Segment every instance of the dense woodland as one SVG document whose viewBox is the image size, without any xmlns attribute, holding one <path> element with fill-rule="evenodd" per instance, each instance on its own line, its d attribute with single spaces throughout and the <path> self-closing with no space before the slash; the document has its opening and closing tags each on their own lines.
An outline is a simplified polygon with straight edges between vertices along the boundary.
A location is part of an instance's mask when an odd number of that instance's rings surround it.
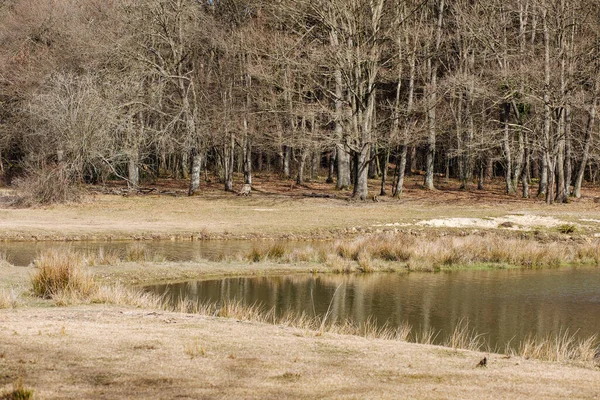
<svg viewBox="0 0 600 400">
<path fill-rule="evenodd" d="M 490 175 L 504 176 L 507 192 L 526 197 L 541 196 L 549 203 L 567 201 L 569 196 L 579 197 L 583 180 L 595 180 L 600 164 L 596 111 L 600 80 L 600 3 L 596 0 L 85 0 L 6 0 L 0 3 L 0 176 L 7 185 L 76 187 L 82 183 L 104 183 L 118 178 L 135 190 L 143 179 L 165 177 L 188 179 L 190 195 L 202 190 L 200 177 L 217 176 L 227 192 L 244 183 L 251 184 L 253 171 L 271 171 L 301 183 L 325 172 L 332 187 L 351 190 L 356 199 L 368 198 L 367 179 L 381 179 L 381 194 L 401 196 L 405 174 L 422 170 L 424 189 L 434 189 L 436 174 L 458 177 L 462 188 L 482 188 Z"/>
</svg>

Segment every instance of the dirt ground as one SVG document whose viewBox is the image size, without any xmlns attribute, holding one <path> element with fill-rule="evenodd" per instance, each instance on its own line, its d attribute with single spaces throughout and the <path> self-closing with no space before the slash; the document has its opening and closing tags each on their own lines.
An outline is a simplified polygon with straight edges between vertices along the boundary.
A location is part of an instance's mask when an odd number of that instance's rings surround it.
<svg viewBox="0 0 600 400">
<path fill-rule="evenodd" d="M 176 240 L 278 238 L 298 239 L 317 238 L 336 238 L 362 232 L 398 229 L 431 229 L 431 226 L 467 229 L 498 228 L 499 224 L 518 217 L 529 222 L 521 226 L 518 220 L 510 226 L 514 229 L 525 228 L 530 229 L 545 228 L 548 217 L 554 221 L 551 228 L 566 223 L 577 225 L 581 231 L 594 234 L 600 232 L 600 204 L 595 201 L 600 195 L 598 188 L 584 188 L 583 197 L 566 204 L 546 205 L 541 199 L 522 199 L 516 195 L 510 196 L 502 193 L 502 185 L 499 180 L 486 191 L 458 191 L 456 181 L 444 186 L 440 183 L 440 190 L 429 192 L 419 188 L 421 177 L 410 177 L 404 195 L 399 200 L 380 196 L 379 201 L 355 202 L 350 199 L 351 192 L 335 191 L 332 184 L 315 183 L 299 186 L 267 176 L 256 177 L 252 196 L 244 197 L 222 191 L 219 184 L 213 183 L 203 189 L 198 196 L 188 197 L 183 195 L 184 181 L 159 181 L 150 194 L 126 196 L 100 194 L 98 188 L 92 188 L 90 197 L 82 204 L 60 205 L 39 208 L 19 209 L 0 203 L 0 240 L 70 240 L 167 239 Z M 377 181 L 371 183 L 372 193 L 377 191 Z M 11 193 L 5 189 L 3 197 L 10 197 Z M 490 226 L 489 219 L 497 218 L 496 223 Z M 472 223 L 463 224 L 465 218 L 472 219 Z M 328 198 L 306 197 L 317 196 L 332 196 Z"/>
<path fill-rule="evenodd" d="M 0 312 L 0 390 L 7 389 L 20 377 L 27 388 L 32 388 L 37 399 L 110 399 L 123 398 L 156 399 L 177 398 L 188 399 L 237 398 L 257 399 L 318 398 L 520 399 L 594 399 L 600 394 L 600 372 L 591 369 L 512 358 L 507 359 L 500 355 L 459 351 L 446 348 L 330 334 L 322 335 L 291 328 L 209 317 L 98 305 L 63 308 L 23 308 Z M 476 365 L 485 355 L 488 361 L 486 369 Z"/>
</svg>

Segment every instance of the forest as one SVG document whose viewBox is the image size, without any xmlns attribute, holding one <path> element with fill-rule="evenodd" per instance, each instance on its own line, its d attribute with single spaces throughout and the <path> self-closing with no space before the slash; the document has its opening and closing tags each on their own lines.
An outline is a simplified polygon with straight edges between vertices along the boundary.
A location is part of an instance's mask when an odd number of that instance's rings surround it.
<svg viewBox="0 0 600 400">
<path fill-rule="evenodd" d="M 251 182 L 255 171 L 266 171 L 301 184 L 322 174 L 334 188 L 350 191 L 360 201 L 369 198 L 368 180 L 379 179 L 378 195 L 402 196 L 405 174 L 422 174 L 423 189 L 434 190 L 437 176 L 457 178 L 462 189 L 482 189 L 492 176 L 502 176 L 507 194 L 544 198 L 547 203 L 566 202 L 570 196 L 580 197 L 583 181 L 596 182 L 600 161 L 596 112 L 600 80 L 600 3 L 594 0 L 91 0 L 5 0 L 0 5 L 0 179 L 4 184 L 31 191 L 47 202 L 70 199 L 82 184 L 101 184 L 118 179 L 135 191 L 145 180 L 167 177 L 187 180 L 190 196 L 202 190 L 201 180 L 211 175 L 227 191 Z"/>
</svg>

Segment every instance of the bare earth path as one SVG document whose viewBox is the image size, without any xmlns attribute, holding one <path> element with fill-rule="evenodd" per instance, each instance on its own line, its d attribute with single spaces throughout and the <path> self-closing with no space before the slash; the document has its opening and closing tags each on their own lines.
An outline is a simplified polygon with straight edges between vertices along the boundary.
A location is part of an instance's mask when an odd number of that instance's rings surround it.
<svg viewBox="0 0 600 400">
<path fill-rule="evenodd" d="M 141 399 L 258 398 L 280 399 L 285 398 L 380 398 L 545 399 L 594 399 L 600 394 L 600 372 L 590 369 L 488 355 L 488 368 L 477 368 L 476 364 L 484 354 L 436 347 L 328 334 L 323 336 L 290 328 L 191 315 L 102 306 L 80 306 L 67 308 L 34 308 L 0 312 L 0 388 L 7 387 L 20 375 L 28 387 L 34 388 L 37 399 L 98 399 L 137 398 Z"/>
</svg>

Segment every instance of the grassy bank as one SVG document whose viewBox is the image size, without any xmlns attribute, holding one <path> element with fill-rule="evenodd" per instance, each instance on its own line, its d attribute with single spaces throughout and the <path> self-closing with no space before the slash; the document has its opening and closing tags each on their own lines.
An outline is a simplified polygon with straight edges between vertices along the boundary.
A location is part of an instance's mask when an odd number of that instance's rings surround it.
<svg viewBox="0 0 600 400">
<path fill-rule="evenodd" d="M 253 239 L 334 239 L 368 233 L 398 230 L 422 232 L 437 230 L 450 234 L 479 230 L 524 231 L 556 234 L 562 224 L 575 227 L 575 235 L 591 235 L 600 230 L 600 207 L 593 200 L 600 195 L 598 188 L 587 188 L 583 197 L 566 204 L 547 206 L 541 200 L 520 198 L 503 194 L 501 188 L 488 191 L 451 191 L 429 192 L 418 189 L 421 180 L 414 176 L 400 199 L 382 197 L 380 202 L 354 202 L 349 199 L 350 193 L 332 190 L 331 185 L 310 184 L 291 190 L 286 186 L 272 188 L 269 181 L 256 180 L 252 197 L 241 197 L 221 191 L 218 185 L 203 189 L 198 197 L 177 197 L 154 195 L 124 197 L 120 196 L 97 194 L 89 197 L 81 204 L 54 205 L 42 208 L 20 209 L 0 204 L 0 240 L 38 241 L 46 240 L 158 240 Z M 305 197 L 314 193 L 332 196 L 328 198 Z M 462 219 L 453 224 L 449 219 Z M 493 220 L 510 216 L 509 220 Z"/>
<path fill-rule="evenodd" d="M 289 263 L 298 262 L 310 262 L 326 264 L 332 271 L 341 273 L 387 271 L 435 271 L 443 269 L 456 269 L 486 266 L 491 267 L 512 267 L 533 268 L 558 267 L 562 265 L 577 264 L 598 265 L 600 261 L 600 240 L 594 239 L 582 240 L 578 242 L 571 240 L 539 240 L 534 237 L 509 238 L 498 234 L 470 234 L 454 237 L 432 235 L 425 237 L 402 233 L 384 233 L 359 237 L 352 240 L 344 240 L 315 248 L 310 246 L 288 250 L 283 244 L 277 244 L 257 246 L 247 255 L 247 259 L 252 262 L 273 261 Z"/>
<path fill-rule="evenodd" d="M 348 320 L 342 323 L 330 321 L 328 312 L 322 317 L 311 317 L 304 314 L 293 314 L 277 315 L 274 310 L 267 310 L 258 305 L 246 306 L 238 302 L 227 302 L 220 304 L 200 304 L 184 299 L 175 304 L 170 303 L 167 299 L 125 286 L 120 283 L 106 284 L 96 279 L 86 267 L 86 263 L 97 262 L 96 258 L 85 258 L 81 253 L 48 251 L 39 256 L 33 263 L 35 270 L 30 279 L 31 286 L 30 291 L 31 296 L 49 300 L 59 306 L 83 304 L 109 304 L 154 309 L 164 311 L 213 316 L 266 323 L 310 331 L 318 335 L 330 333 L 425 344 L 432 344 L 435 338 L 449 348 L 493 352 L 503 351 L 507 354 L 550 361 L 576 361 L 587 365 L 592 362 L 598 342 L 596 336 L 580 340 L 574 335 L 561 331 L 557 335 L 540 338 L 528 338 L 518 345 L 518 352 L 514 348 L 498 349 L 491 349 L 485 342 L 482 335 L 470 328 L 467 320 L 460 321 L 448 337 L 439 338 L 439 332 L 431 331 L 417 331 L 407 324 L 396 328 L 378 326 L 372 319 L 358 325 Z M 372 250 L 376 249 L 375 242 L 387 249 L 385 254 L 391 251 L 381 238 L 371 238 L 349 247 L 334 246 L 352 254 L 367 245 Z M 19 306 L 19 297 L 14 291 L 0 290 L 0 308 L 14 308 Z M 273 258 L 275 251 L 280 259 L 287 257 L 285 251 L 280 249 L 276 251 L 271 248 L 270 253 Z"/>
<path fill-rule="evenodd" d="M 98 266 L 100 257 L 71 253 L 47 253 L 39 257 L 30 268 L 4 266 L 3 275 L 20 274 L 12 281 L 21 284 L 0 291 L 0 358 L 0 394 L 33 393 L 34 398 L 173 398 L 281 398 L 287 396 L 298 398 L 395 398 L 399 395 L 416 398 L 566 398 L 576 391 L 581 398 L 592 398 L 600 388 L 592 362 L 595 339 L 577 340 L 567 332 L 555 336 L 524 341 L 519 351 L 501 355 L 490 351 L 465 320 L 444 341 L 445 347 L 429 345 L 436 332 L 415 332 L 409 325 L 394 330 L 368 323 L 357 326 L 350 323 L 334 324 L 326 318 L 317 319 L 301 315 L 276 316 L 272 311 L 235 303 L 198 305 L 183 301 L 174 305 L 116 282 L 126 282 L 127 271 L 132 276 L 159 269 L 168 277 L 173 263 L 111 261 L 112 265 Z M 201 267 L 197 262 L 172 273 L 207 274 L 215 267 L 237 274 L 291 269 L 306 270 L 313 263 L 273 263 L 263 259 L 259 264 L 226 260 Z M 486 356 L 486 368 L 477 367 Z M 281 261 L 289 256 L 282 252 Z"/>
</svg>

